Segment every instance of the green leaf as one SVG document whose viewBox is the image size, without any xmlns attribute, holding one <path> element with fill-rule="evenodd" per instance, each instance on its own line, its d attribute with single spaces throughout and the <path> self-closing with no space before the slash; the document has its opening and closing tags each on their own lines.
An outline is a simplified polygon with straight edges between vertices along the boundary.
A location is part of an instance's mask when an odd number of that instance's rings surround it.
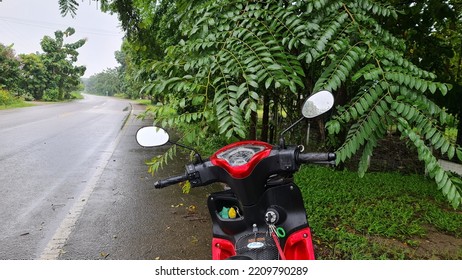
<svg viewBox="0 0 462 280">
<path fill-rule="evenodd" d="M 282 68 L 282 66 L 278 64 L 273 64 L 269 66 L 268 65 L 268 70 L 273 70 L 271 71 L 277 70 L 281 70 Z"/>
<path fill-rule="evenodd" d="M 459 147 L 457 150 L 456 148 L 456 153 L 459 160 L 460 161 L 462 161 L 462 151 Z"/>
<path fill-rule="evenodd" d="M 254 91 L 250 91 L 249 93 L 251 97 L 255 100 L 259 100 L 259 95 Z"/>
<path fill-rule="evenodd" d="M 443 144 L 447 142 L 446 141 L 444 137 L 445 136 L 441 136 L 438 141 L 435 145 L 435 148 L 438 149 L 442 148 Z"/>
<path fill-rule="evenodd" d="M 399 114 L 403 113 L 404 109 L 405 109 L 405 105 L 403 103 L 399 103 L 396 109 L 396 110 Z"/>
<path fill-rule="evenodd" d="M 435 83 L 430 83 L 429 88 L 430 91 L 433 95 L 436 91 L 437 87 Z"/>
<path fill-rule="evenodd" d="M 456 209 L 459 208 L 460 204 L 462 203 L 462 199 L 459 193 L 456 192 L 455 196 L 451 203 L 451 204 L 455 210 Z"/>
<path fill-rule="evenodd" d="M 451 189 L 455 188 L 453 184 L 445 184 L 441 190 L 444 195 L 447 196 L 448 196 L 449 192 L 450 194 Z M 450 181 L 449 179 L 448 181 Z"/>
<path fill-rule="evenodd" d="M 450 144 L 449 142 L 444 139 L 445 140 L 444 143 L 441 148 L 441 152 L 444 154 L 448 151 Z"/>
<path fill-rule="evenodd" d="M 271 76 L 267 78 L 265 82 L 265 88 L 268 89 L 270 87 L 273 80 L 273 76 L 272 78 Z"/>
<path fill-rule="evenodd" d="M 439 168 L 436 173 L 435 177 L 435 181 L 439 184 L 443 179 L 445 173 L 443 169 L 441 168 Z"/>
<path fill-rule="evenodd" d="M 354 107 L 350 107 L 349 111 L 351 116 L 352 116 L 353 119 L 357 119 L 358 118 L 358 114 L 355 108 Z"/>
<path fill-rule="evenodd" d="M 359 115 L 363 115 L 364 114 L 364 110 L 360 103 L 355 103 L 355 107 Z"/>
<path fill-rule="evenodd" d="M 449 201 L 453 201 L 456 196 L 456 194 L 457 192 L 455 187 L 453 186 L 452 186 L 449 191 L 447 195 L 447 199 L 448 197 Z"/>
<path fill-rule="evenodd" d="M 448 88 L 446 84 L 441 84 L 443 83 L 439 84 L 439 88 L 442 94 L 442 95 L 446 95 L 448 91 Z"/>
<path fill-rule="evenodd" d="M 259 87 L 257 82 L 256 82 L 252 80 L 248 82 L 250 86 L 255 87 L 253 88 L 258 88 Z"/>
<path fill-rule="evenodd" d="M 433 127 L 431 127 L 431 129 L 427 131 L 426 135 L 425 133 L 425 138 L 427 139 L 431 139 L 435 133 L 436 133 L 437 129 Z"/>
<path fill-rule="evenodd" d="M 436 145 L 442 136 L 441 135 L 438 131 L 437 133 L 435 133 L 431 139 L 431 141 L 432 145 Z"/>
<path fill-rule="evenodd" d="M 238 90 L 238 87 L 234 85 L 230 85 L 229 87 L 228 85 L 228 90 L 235 92 L 239 91 Z"/>
<path fill-rule="evenodd" d="M 334 134 L 338 134 L 340 131 L 341 126 L 339 121 L 335 120 L 330 120 L 326 125 L 326 126 L 328 130 L 329 134 L 334 135 Z"/>
<path fill-rule="evenodd" d="M 448 156 L 449 160 L 452 160 L 453 156 L 454 157 L 456 149 L 453 145 L 451 145 L 448 150 Z"/>
</svg>

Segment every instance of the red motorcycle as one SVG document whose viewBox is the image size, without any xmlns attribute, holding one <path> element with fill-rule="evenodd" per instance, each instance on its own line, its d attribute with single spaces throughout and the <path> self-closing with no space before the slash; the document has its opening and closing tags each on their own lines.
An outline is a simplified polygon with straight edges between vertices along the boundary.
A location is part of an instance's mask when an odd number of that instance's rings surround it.
<svg viewBox="0 0 462 280">
<path fill-rule="evenodd" d="M 301 164 L 318 163 L 334 163 L 335 153 L 303 153 L 303 146 L 285 146 L 283 135 L 305 118 L 312 118 L 322 115 L 332 108 L 334 101 L 332 94 L 325 90 L 312 95 L 306 100 L 302 109 L 303 117 L 282 133 L 279 145 L 274 146 L 262 141 L 240 141 L 221 148 L 208 159 L 203 161 L 199 155 L 195 163 L 186 165 L 186 170 L 184 174 L 155 182 L 155 188 L 162 188 L 188 180 L 192 187 L 204 186 L 217 182 L 225 183 L 230 189 L 210 194 L 207 202 L 213 225 L 212 259 L 315 259 L 311 234 L 301 193 L 298 186 L 293 182 L 293 174 L 298 171 Z M 154 147 L 170 143 L 169 136 L 165 130 L 153 126 L 140 128 L 136 137 L 139 144 L 144 147 Z"/>
</svg>

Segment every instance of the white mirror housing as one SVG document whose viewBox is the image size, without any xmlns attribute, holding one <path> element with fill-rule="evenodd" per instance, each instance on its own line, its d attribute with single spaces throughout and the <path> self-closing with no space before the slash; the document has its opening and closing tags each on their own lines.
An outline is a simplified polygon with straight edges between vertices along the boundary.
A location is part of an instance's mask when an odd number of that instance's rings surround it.
<svg viewBox="0 0 462 280">
<path fill-rule="evenodd" d="M 136 140 L 140 146 L 147 147 L 152 147 L 161 146 L 165 144 L 169 141 L 169 135 L 164 129 L 153 126 L 149 126 L 147 127 L 143 127 L 138 130 L 136 134 Z"/>
<path fill-rule="evenodd" d="M 302 111 L 302 115 L 306 118 L 313 118 L 321 115 L 328 111 L 333 107 L 334 103 L 334 98 L 332 94 L 328 91 L 323 90 L 312 95 L 306 100 L 303 106 Z"/>
</svg>

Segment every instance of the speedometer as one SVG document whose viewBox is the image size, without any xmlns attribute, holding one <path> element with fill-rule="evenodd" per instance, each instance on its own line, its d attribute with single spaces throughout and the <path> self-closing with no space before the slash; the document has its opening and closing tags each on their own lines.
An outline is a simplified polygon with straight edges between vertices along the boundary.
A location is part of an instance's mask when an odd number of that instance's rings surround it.
<svg viewBox="0 0 462 280">
<path fill-rule="evenodd" d="M 271 145 L 265 142 L 259 141 L 254 141 L 241 141 L 226 146 L 217 151 L 210 159 L 213 164 L 223 168 L 234 178 L 243 178 L 247 177 L 256 165 L 265 158 L 268 157 L 272 149 Z"/>
<path fill-rule="evenodd" d="M 222 152 L 217 154 L 217 158 L 223 159 L 227 161 L 230 166 L 240 166 L 245 164 L 249 162 L 256 153 L 262 151 L 267 147 L 259 145 L 244 145 L 242 146 L 238 146 Z"/>
</svg>

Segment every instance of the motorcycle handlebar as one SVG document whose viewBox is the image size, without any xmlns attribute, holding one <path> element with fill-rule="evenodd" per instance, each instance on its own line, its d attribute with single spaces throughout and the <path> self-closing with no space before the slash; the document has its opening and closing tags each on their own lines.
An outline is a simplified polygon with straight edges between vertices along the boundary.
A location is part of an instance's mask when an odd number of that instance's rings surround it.
<svg viewBox="0 0 462 280">
<path fill-rule="evenodd" d="M 314 163 L 332 163 L 336 158 L 336 153 L 301 153 L 297 155 L 295 155 L 297 164 Z M 189 180 L 188 172 L 185 174 L 171 177 L 166 179 L 160 180 L 154 183 L 154 187 L 157 189 L 163 188 L 172 185 Z"/>
<path fill-rule="evenodd" d="M 328 162 L 335 161 L 336 157 L 336 153 L 303 153 L 298 155 L 298 157 L 297 161 L 300 163 L 309 163 L 324 162 Z"/>
<path fill-rule="evenodd" d="M 188 180 L 188 179 L 187 175 L 178 175 L 180 176 L 175 176 L 162 180 L 160 180 L 154 183 L 154 187 L 158 189 L 162 188 Z"/>
</svg>

